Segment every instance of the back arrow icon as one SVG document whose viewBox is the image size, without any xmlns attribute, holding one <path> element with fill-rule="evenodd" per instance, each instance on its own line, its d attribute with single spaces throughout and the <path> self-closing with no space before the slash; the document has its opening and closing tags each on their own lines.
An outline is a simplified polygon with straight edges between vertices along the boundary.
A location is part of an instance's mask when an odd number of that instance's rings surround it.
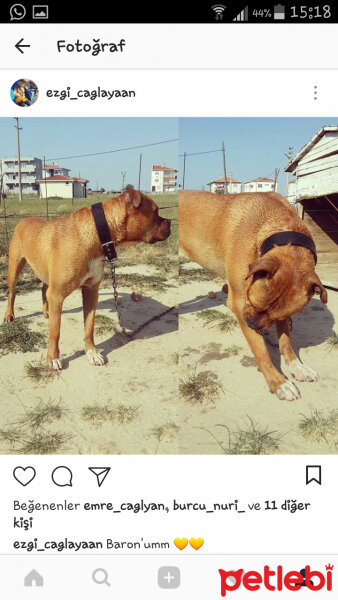
<svg viewBox="0 0 338 600">
<path fill-rule="evenodd" d="M 23 55 L 24 53 L 25 52 L 21 49 L 25 47 L 29 47 L 31 46 L 27 44 L 23 44 L 21 43 L 25 40 L 24 39 L 23 37 L 20 41 L 19 40 L 15 46 Z"/>
</svg>

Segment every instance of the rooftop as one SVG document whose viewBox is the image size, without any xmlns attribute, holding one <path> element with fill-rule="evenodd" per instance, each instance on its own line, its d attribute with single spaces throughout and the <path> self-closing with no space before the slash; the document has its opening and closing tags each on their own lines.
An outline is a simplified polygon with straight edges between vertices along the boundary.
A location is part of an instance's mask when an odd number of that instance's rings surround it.
<svg viewBox="0 0 338 600">
<path fill-rule="evenodd" d="M 225 180 L 224 177 L 221 177 L 208 183 L 208 185 L 211 185 L 213 183 L 224 183 Z M 242 182 L 233 177 L 227 177 L 227 183 L 242 183 Z"/>
<path fill-rule="evenodd" d="M 326 133 L 331 132 L 338 132 L 338 126 L 323 126 L 313 137 L 308 143 L 304 145 L 287 166 L 284 170 L 287 172 L 292 172 L 297 165 L 299 161 L 303 158 Z"/>
</svg>

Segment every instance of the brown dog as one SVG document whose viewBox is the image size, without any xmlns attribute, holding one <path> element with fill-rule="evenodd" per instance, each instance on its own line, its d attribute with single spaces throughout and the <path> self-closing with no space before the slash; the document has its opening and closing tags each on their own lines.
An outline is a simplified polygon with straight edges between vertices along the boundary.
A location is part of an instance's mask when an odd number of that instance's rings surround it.
<svg viewBox="0 0 338 600">
<path fill-rule="evenodd" d="M 179 241 L 181 249 L 192 260 L 220 276 L 227 278 L 229 294 L 227 304 L 234 313 L 248 342 L 271 391 L 284 400 L 293 400 L 300 397 L 298 388 L 283 376 L 273 365 L 264 340 L 260 332 L 275 324 L 279 340 L 279 348 L 294 377 L 299 381 L 317 381 L 319 375 L 298 360 L 291 345 L 289 317 L 305 307 L 314 294 L 319 294 L 322 302 L 327 303 L 327 293 L 315 272 L 315 261 L 313 253 L 306 247 L 292 245 L 274 246 L 264 256 L 260 256 L 263 243 L 272 235 L 278 232 L 298 232 L 311 238 L 309 231 L 288 202 L 281 195 L 273 193 L 247 193 L 220 196 L 210 193 L 194 191 L 185 191 L 179 193 Z"/>
<path fill-rule="evenodd" d="M 90 207 L 86 207 L 68 216 L 49 221 L 36 217 L 26 218 L 18 224 L 13 234 L 9 248 L 8 284 L 9 290 L 8 304 L 4 320 L 10 323 L 14 318 L 14 304 L 16 283 L 20 273 L 27 262 L 42 282 L 43 313 L 49 320 L 49 336 L 47 358 L 54 370 L 62 369 L 62 364 L 59 358 L 59 342 L 62 306 L 65 298 L 78 288 L 82 290 L 85 337 L 85 348 L 90 364 L 101 365 L 105 362 L 103 357 L 95 348 L 93 335 L 95 314 L 98 300 L 98 292 L 104 269 L 104 256 Z M 132 188 L 123 194 L 102 204 L 112 239 L 116 246 L 131 244 L 143 241 L 149 243 L 165 240 L 170 234 L 170 221 L 159 216 L 157 204 L 151 199 Z"/>
</svg>

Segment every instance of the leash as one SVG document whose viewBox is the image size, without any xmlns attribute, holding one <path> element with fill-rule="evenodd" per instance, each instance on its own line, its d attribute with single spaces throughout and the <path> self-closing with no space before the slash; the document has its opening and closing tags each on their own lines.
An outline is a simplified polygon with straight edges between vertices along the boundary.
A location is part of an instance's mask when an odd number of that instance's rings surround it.
<svg viewBox="0 0 338 600">
<path fill-rule="evenodd" d="M 130 331 L 127 331 L 123 321 L 121 313 L 120 306 L 118 302 L 118 294 L 116 280 L 116 266 L 115 264 L 117 259 L 104 261 L 109 262 L 111 270 L 113 293 L 114 301 L 119 323 L 120 327 L 122 331 L 127 337 L 132 338 L 142 330 L 155 321 L 160 319 L 165 315 L 173 311 L 177 306 L 175 305 L 168 308 L 156 315 L 155 315 L 140 325 L 134 330 Z"/>
<path fill-rule="evenodd" d="M 135 329 L 128 332 L 124 324 L 118 300 L 118 295 L 116 279 L 116 263 L 118 259 L 114 242 L 111 238 L 110 230 L 103 211 L 102 203 L 96 203 L 91 206 L 92 213 L 105 258 L 103 262 L 108 262 L 110 266 L 112 281 L 114 302 L 119 324 L 123 334 L 130 338 L 132 338 L 153 322 L 176 309 L 178 305 L 171 306 L 160 313 L 150 318 Z"/>
</svg>

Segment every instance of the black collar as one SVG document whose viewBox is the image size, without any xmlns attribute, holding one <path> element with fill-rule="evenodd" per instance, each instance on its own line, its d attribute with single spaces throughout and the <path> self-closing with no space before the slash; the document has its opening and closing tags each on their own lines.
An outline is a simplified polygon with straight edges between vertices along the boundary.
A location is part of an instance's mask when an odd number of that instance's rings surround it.
<svg viewBox="0 0 338 600">
<path fill-rule="evenodd" d="M 262 256 L 268 252 L 276 246 L 283 246 L 289 244 L 296 246 L 300 246 L 305 248 L 311 251 L 317 264 L 317 259 L 316 248 L 314 243 L 312 239 L 308 236 L 299 232 L 293 231 L 283 231 L 272 235 L 267 238 L 262 244 L 261 249 L 260 256 Z"/>
<path fill-rule="evenodd" d="M 91 209 L 94 220 L 99 238 L 102 245 L 102 249 L 108 261 L 111 261 L 117 258 L 117 255 L 114 243 L 111 238 L 109 227 L 107 222 L 101 202 L 91 205 Z"/>
</svg>

